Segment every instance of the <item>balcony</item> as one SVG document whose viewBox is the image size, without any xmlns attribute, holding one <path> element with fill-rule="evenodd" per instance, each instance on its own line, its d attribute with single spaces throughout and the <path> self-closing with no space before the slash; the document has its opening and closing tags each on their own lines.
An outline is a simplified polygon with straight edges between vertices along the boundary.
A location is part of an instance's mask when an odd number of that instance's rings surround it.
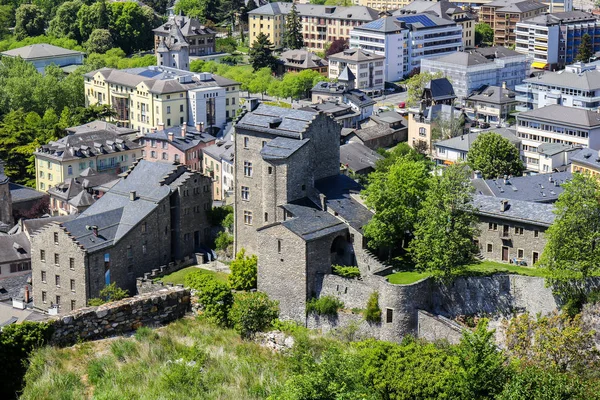
<svg viewBox="0 0 600 400">
<path fill-rule="evenodd" d="M 516 95 L 515 98 L 515 100 L 523 103 L 528 103 L 533 102 L 533 98 L 528 96 L 522 95 Z"/>
<path fill-rule="evenodd" d="M 100 172 L 106 171 L 109 170 L 116 169 L 120 168 L 120 163 L 118 162 L 116 163 L 112 163 L 104 164 L 98 163 L 97 166 L 97 171 Z"/>
<path fill-rule="evenodd" d="M 503 230 L 499 231 L 499 237 L 504 240 L 509 240 L 511 239 L 511 235 L 509 230 Z"/>
</svg>

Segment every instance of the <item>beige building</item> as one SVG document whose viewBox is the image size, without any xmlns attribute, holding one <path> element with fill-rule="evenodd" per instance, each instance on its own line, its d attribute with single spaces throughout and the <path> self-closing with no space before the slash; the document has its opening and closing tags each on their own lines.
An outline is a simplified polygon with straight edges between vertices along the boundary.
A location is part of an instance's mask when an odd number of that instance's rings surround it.
<svg viewBox="0 0 600 400">
<path fill-rule="evenodd" d="M 548 7 L 541 2 L 534 0 L 495 0 L 491 2 L 483 5 L 479 8 L 479 22 L 484 22 L 491 26 L 494 33 L 494 45 L 504 46 L 507 47 L 516 43 L 516 27 L 517 23 L 529 18 L 539 15 L 547 11 Z"/>
<path fill-rule="evenodd" d="M 385 77 L 384 72 L 384 67 L 385 56 L 376 54 L 359 48 L 351 48 L 329 56 L 329 78 L 347 81 L 351 80 L 352 76 L 346 73 L 343 73 L 347 67 L 353 75 L 355 84 L 355 88 L 365 91 L 380 91 L 384 89 L 384 81 Z"/>
<path fill-rule="evenodd" d="M 323 51 L 326 44 L 338 39 L 349 39 L 352 28 L 379 18 L 377 10 L 362 6 L 353 6 L 349 7 L 306 4 L 295 4 L 301 20 L 305 48 L 309 50 Z M 283 3 L 278 2 L 267 4 L 249 12 L 249 32 L 251 44 L 260 33 L 265 33 L 276 49 L 283 47 L 283 38 L 285 30 L 285 18 L 290 11 L 293 3 Z"/>
<path fill-rule="evenodd" d="M 200 124 L 223 128 L 227 121 L 234 118 L 239 105 L 239 83 L 210 73 L 196 73 L 165 67 L 152 66 L 122 70 L 103 68 L 84 75 L 86 105 L 95 104 L 107 104 L 113 107 L 117 114 L 115 118 L 119 125 L 136 129 L 143 133 L 149 133 L 152 129 L 167 128 L 187 124 L 193 126 Z"/>
</svg>

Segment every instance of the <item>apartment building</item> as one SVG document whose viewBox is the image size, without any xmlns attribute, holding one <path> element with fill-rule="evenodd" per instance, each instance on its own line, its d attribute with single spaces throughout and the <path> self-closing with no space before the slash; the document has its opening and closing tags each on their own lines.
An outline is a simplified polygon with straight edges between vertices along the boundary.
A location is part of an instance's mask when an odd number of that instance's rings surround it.
<svg viewBox="0 0 600 400">
<path fill-rule="evenodd" d="M 36 190 L 41 191 L 46 191 L 70 178 L 77 178 L 90 167 L 99 173 L 106 172 L 120 173 L 127 170 L 141 154 L 141 146 L 123 137 L 118 133 L 130 131 L 107 123 L 105 129 L 79 129 L 86 126 L 69 128 L 68 135 L 56 141 L 52 141 L 34 151 L 36 175 Z"/>
<path fill-rule="evenodd" d="M 103 68 L 84 75 L 86 105 L 95 104 L 107 104 L 113 107 L 118 115 L 114 118 L 120 126 L 135 128 L 144 134 L 160 127 L 169 128 L 186 124 L 193 126 L 201 124 L 223 128 L 227 121 L 235 117 L 239 102 L 239 83 L 210 73 L 196 73 L 163 66 L 151 66 L 121 70 L 110 68 Z"/>
<path fill-rule="evenodd" d="M 585 65 L 580 62 L 566 66 L 564 70 L 553 72 L 546 72 L 535 77 L 526 79 L 519 85 L 515 87 L 519 104 L 516 108 L 517 111 L 526 111 L 551 105 L 559 105 L 594 110 L 600 106 L 600 71 L 596 65 Z"/>
<path fill-rule="evenodd" d="M 32 276 L 35 308 L 62 313 L 86 306 L 89 299 L 99 296 L 99 292 L 107 285 L 112 284 L 135 293 L 135 278 L 171 262 L 177 263 L 194 256 L 196 251 L 200 251 L 210 231 L 206 211 L 211 208 L 210 179 L 197 172 L 191 172 L 185 166 L 168 163 L 154 163 L 142 160 L 135 164 L 115 186 L 86 210 L 75 218 L 62 222 L 53 222 L 42 227 L 31 240 Z"/>
<path fill-rule="evenodd" d="M 594 53 L 600 52 L 600 21 L 592 14 L 581 11 L 570 11 L 544 14 L 518 22 L 516 28 L 516 44 L 515 51 L 527 55 L 531 62 L 531 66 L 537 69 L 556 70 L 574 62 L 577 55 L 579 46 L 583 35 L 590 34 Z"/>
<path fill-rule="evenodd" d="M 440 72 L 451 80 L 457 97 L 463 99 L 484 85 L 497 86 L 505 85 L 509 90 L 514 90 L 516 85 L 521 84 L 527 76 L 528 64 L 526 56 L 504 47 L 496 46 L 492 47 L 472 49 L 461 52 L 454 52 L 445 56 L 421 60 L 421 72 L 428 72 L 433 73 Z"/>
<path fill-rule="evenodd" d="M 479 21 L 489 24 L 494 32 L 494 45 L 503 46 L 507 47 L 516 43 L 516 24 L 521 21 L 541 14 L 547 11 L 548 7 L 544 4 L 535 0 L 496 0 L 482 5 L 479 10 Z"/>
<path fill-rule="evenodd" d="M 279 56 L 280 64 L 282 64 L 285 72 L 300 72 L 306 70 L 313 70 L 318 72 L 325 76 L 328 76 L 328 61 L 305 49 L 298 49 L 296 50 L 289 50 L 284 52 Z"/>
<path fill-rule="evenodd" d="M 225 200 L 228 192 L 233 189 L 234 184 L 233 177 L 234 146 L 232 140 L 225 140 L 214 144 L 203 149 L 203 169 L 205 174 L 211 177 L 213 184 L 213 200 L 218 201 Z"/>
<path fill-rule="evenodd" d="M 542 144 L 553 143 L 563 144 L 569 147 L 589 147 L 593 149 L 600 149 L 600 113 L 588 110 L 558 105 L 551 105 L 517 114 L 517 136 L 522 140 L 521 151 L 521 157 L 527 170 L 539 172 L 552 172 L 551 170 L 545 171 L 542 165 L 544 157 L 539 148 Z"/>
<path fill-rule="evenodd" d="M 450 165 L 459 162 L 465 162 L 467 159 L 467 155 L 472 145 L 476 140 L 480 134 L 491 132 L 499 134 L 520 149 L 520 141 L 517 137 L 514 130 L 503 128 L 495 128 L 488 131 L 473 132 L 447 139 L 438 141 L 434 145 L 434 149 L 433 156 L 434 160 L 437 165 Z"/>
<path fill-rule="evenodd" d="M 474 47 L 476 16 L 462 8 L 456 3 L 444 0 L 439 1 L 423 0 L 416 0 L 396 11 L 392 15 L 416 14 L 425 13 L 432 14 L 438 17 L 456 22 L 462 27 L 463 41 L 464 48 L 469 48 Z"/>
<path fill-rule="evenodd" d="M 571 172 L 576 173 L 576 172 L 588 174 L 596 177 L 600 177 L 600 151 L 588 148 L 584 148 L 578 152 L 573 155 L 570 160 L 571 162 Z"/>
<path fill-rule="evenodd" d="M 462 27 L 452 20 L 441 18 L 431 14 L 408 14 L 410 15 L 391 16 L 385 17 L 353 29 L 350 38 L 350 48 L 358 48 L 385 56 L 385 81 L 398 81 L 415 69 L 419 68 L 421 60 L 455 52 L 462 49 Z"/>
<path fill-rule="evenodd" d="M 357 48 L 351 48 L 329 56 L 329 78 L 334 80 L 340 78 L 346 82 L 350 74 L 346 71 L 344 76 L 344 72 L 347 68 L 355 78 L 355 88 L 362 90 L 368 93 L 382 91 L 384 88 L 384 66 L 385 56 L 376 54 L 368 51 Z"/>
<path fill-rule="evenodd" d="M 216 31 L 203 25 L 196 19 L 181 15 L 171 15 L 166 23 L 153 30 L 154 34 L 155 51 L 158 57 L 158 47 L 171 36 L 175 35 L 184 37 L 184 41 L 177 44 L 183 44 L 188 48 L 190 56 L 201 56 L 211 54 L 215 52 L 215 43 Z"/>
<path fill-rule="evenodd" d="M 498 86 L 491 86 L 485 85 L 474 92 L 465 99 L 465 111 L 471 119 L 490 124 L 495 124 L 505 123 L 510 117 L 518 102 L 515 98 L 515 92 L 507 88 L 506 85 Z"/>
<path fill-rule="evenodd" d="M 379 14 L 376 10 L 362 6 L 352 6 L 348 7 L 307 4 L 296 4 L 297 11 L 301 19 L 302 31 L 305 47 L 312 51 L 323 51 L 326 44 L 338 39 L 349 39 L 352 28 L 377 19 Z M 275 48 L 282 48 L 285 29 L 285 20 L 292 7 L 292 3 L 275 2 L 267 4 L 249 12 L 249 31 L 250 43 L 254 42 L 259 33 L 264 33 L 273 44 Z"/>
</svg>

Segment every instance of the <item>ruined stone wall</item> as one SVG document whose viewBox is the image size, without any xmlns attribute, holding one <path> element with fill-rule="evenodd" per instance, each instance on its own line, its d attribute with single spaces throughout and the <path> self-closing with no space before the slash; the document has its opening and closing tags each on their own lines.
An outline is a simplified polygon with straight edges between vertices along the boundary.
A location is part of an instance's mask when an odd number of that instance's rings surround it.
<svg viewBox="0 0 600 400">
<path fill-rule="evenodd" d="M 434 341 L 445 340 L 452 344 L 458 344 L 462 336 L 463 328 L 457 323 L 442 316 L 432 314 L 422 310 L 418 310 L 418 322 L 417 337 L 430 341 Z"/>
<path fill-rule="evenodd" d="M 50 342 L 55 345 L 72 345 L 82 340 L 94 340 L 124 333 L 135 330 L 143 326 L 157 326 L 183 317 L 190 307 L 190 291 L 181 287 L 175 288 L 166 288 L 157 292 L 149 293 L 94 307 L 83 308 L 61 316 L 52 321 L 54 332 Z"/>
</svg>

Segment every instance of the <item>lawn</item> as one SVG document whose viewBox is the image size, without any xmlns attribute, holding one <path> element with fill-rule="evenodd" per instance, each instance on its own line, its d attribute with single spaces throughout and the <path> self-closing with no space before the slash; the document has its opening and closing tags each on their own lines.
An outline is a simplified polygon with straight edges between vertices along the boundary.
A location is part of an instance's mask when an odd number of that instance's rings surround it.
<svg viewBox="0 0 600 400">
<path fill-rule="evenodd" d="M 179 270 L 173 273 L 160 278 L 156 279 L 157 281 L 161 281 L 165 283 L 170 282 L 174 284 L 183 284 L 186 275 L 193 271 L 199 271 L 204 274 L 213 275 L 217 281 L 220 281 L 226 283 L 227 281 L 228 274 L 221 272 L 216 272 L 200 268 L 193 266 Z"/>
<path fill-rule="evenodd" d="M 529 276 L 546 277 L 546 270 L 538 268 L 517 266 L 512 264 L 505 264 L 487 260 L 481 262 L 468 265 L 465 274 L 466 276 L 473 275 L 492 275 L 496 273 L 509 273 Z M 406 271 L 400 271 L 387 276 L 388 282 L 395 284 L 411 284 L 430 276 L 428 273 L 408 270 Z"/>
</svg>

